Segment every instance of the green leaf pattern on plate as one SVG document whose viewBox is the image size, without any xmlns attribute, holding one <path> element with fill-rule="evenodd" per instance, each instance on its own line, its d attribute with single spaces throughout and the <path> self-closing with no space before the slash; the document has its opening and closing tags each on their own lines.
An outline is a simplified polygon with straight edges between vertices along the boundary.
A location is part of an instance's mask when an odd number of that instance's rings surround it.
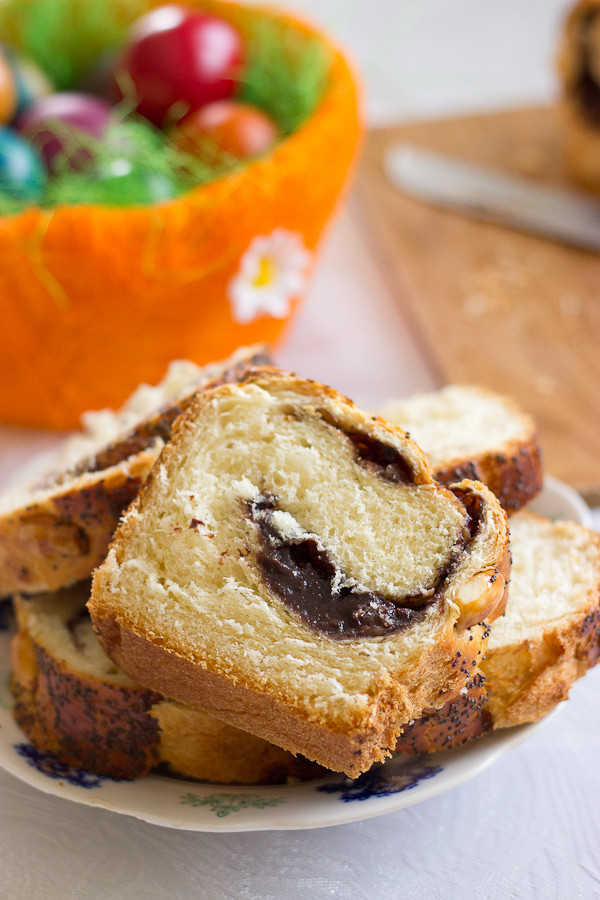
<svg viewBox="0 0 600 900">
<path fill-rule="evenodd" d="M 188 804 L 196 807 L 207 806 L 219 817 L 224 817 L 247 808 L 262 809 L 269 807 L 274 807 L 286 802 L 285 798 L 279 798 L 267 799 L 246 794 L 218 793 L 207 795 L 200 797 L 192 793 L 188 793 L 180 796 L 180 804 Z"/>
</svg>

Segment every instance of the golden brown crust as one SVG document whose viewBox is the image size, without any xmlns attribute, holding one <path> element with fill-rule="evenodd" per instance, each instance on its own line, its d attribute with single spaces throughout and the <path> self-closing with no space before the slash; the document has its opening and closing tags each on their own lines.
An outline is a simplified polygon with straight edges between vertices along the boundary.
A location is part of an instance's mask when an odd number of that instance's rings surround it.
<svg viewBox="0 0 600 900">
<path fill-rule="evenodd" d="M 540 626 L 536 635 L 521 641 L 488 648 L 486 656 L 481 663 L 488 697 L 480 708 L 466 696 L 457 700 L 458 708 L 452 704 L 407 728 L 397 744 L 400 752 L 429 752 L 439 748 L 440 737 L 447 748 L 484 734 L 490 727 L 496 729 L 537 721 L 566 699 L 573 683 L 600 660 L 600 577 L 577 612 Z M 589 540 L 594 543 L 600 560 L 600 535 L 590 531 Z M 452 719 L 461 716 L 461 729 L 454 729 Z M 539 518 L 542 524 L 547 521 L 530 513 L 523 514 L 531 518 Z"/>
<path fill-rule="evenodd" d="M 600 659 L 600 584 L 588 606 L 577 615 L 568 617 L 562 622 L 542 630 L 537 638 L 490 650 L 481 667 L 486 676 L 490 689 L 487 706 L 494 728 L 502 728 L 538 720 L 567 698 L 572 684 Z"/>
<path fill-rule="evenodd" d="M 522 411 L 511 397 L 471 385 L 448 385 L 436 392 L 416 396 L 405 401 L 390 402 L 381 410 L 383 416 L 416 436 L 417 443 L 422 440 L 424 450 L 432 455 L 434 462 L 434 476 L 438 482 L 446 485 L 466 478 L 482 482 L 495 494 L 507 513 L 515 512 L 535 497 L 543 488 L 543 474 L 537 427 L 532 417 Z M 486 402 L 513 424 L 513 439 L 503 439 L 500 445 L 482 452 L 469 454 L 462 451 L 441 461 L 435 446 L 429 444 L 434 438 L 427 436 L 427 429 L 422 433 L 418 422 L 425 414 L 428 404 L 433 403 L 433 409 L 442 410 L 447 417 L 451 404 L 458 402 L 458 419 L 469 432 L 471 427 L 482 429 L 477 408 L 470 409 L 469 404 L 474 399 L 478 400 L 479 405 Z M 445 402 L 450 405 L 444 410 Z"/>
<path fill-rule="evenodd" d="M 326 767 L 355 777 L 375 762 L 385 759 L 394 747 L 400 724 L 411 718 L 411 711 L 423 708 L 425 696 L 430 697 L 434 684 L 440 685 L 436 703 L 441 705 L 460 691 L 481 659 L 489 633 L 487 626 L 479 625 L 457 635 L 451 626 L 442 640 L 419 658 L 410 689 L 391 681 L 381 692 L 370 720 L 358 723 L 352 731 L 334 732 L 325 719 L 308 721 L 275 696 L 259 692 L 200 666 L 169 649 L 140 635 L 113 618 L 103 619 L 95 617 L 94 627 L 104 649 L 130 676 L 152 689 L 160 683 L 162 693 L 194 708 L 202 709 L 234 727 L 258 736 L 295 754 L 299 753 Z"/>
<path fill-rule="evenodd" d="M 510 513 L 519 509 L 531 500 L 541 491 L 543 484 L 543 475 L 541 457 L 537 437 L 534 433 L 528 441 L 513 441 L 498 452 L 483 454 L 467 460 L 458 460 L 434 471 L 435 478 L 442 484 L 448 484 L 466 478 L 482 482 L 495 494 L 503 508 Z"/>
<path fill-rule="evenodd" d="M 76 465 L 41 482 L 38 491 L 24 498 L 24 505 L 0 516 L 0 597 L 19 592 L 34 593 L 66 587 L 87 577 L 104 558 L 121 515 L 133 500 L 159 454 L 163 442 L 168 441 L 175 421 L 190 404 L 198 389 L 241 380 L 256 366 L 268 360 L 265 346 L 257 345 L 250 348 L 243 348 L 221 363 L 208 366 L 201 370 L 207 377 L 205 384 L 190 387 L 189 391 L 144 418 L 135 428 Z"/>
<path fill-rule="evenodd" d="M 342 431 L 346 429 L 350 432 L 356 431 L 369 435 L 372 425 L 389 440 L 390 444 L 404 451 L 407 464 L 412 467 L 413 483 L 417 484 L 430 483 L 434 480 L 433 468 L 429 459 L 407 433 L 378 416 L 372 416 L 365 420 L 365 416 L 353 402 L 335 389 L 311 379 L 304 379 L 271 365 L 252 368 L 240 381 L 246 384 L 255 384 L 268 390 L 288 387 L 292 381 L 295 392 L 314 401 L 324 419 Z M 196 396 L 186 416 L 182 416 L 177 424 L 184 427 L 201 413 L 202 407 L 210 404 L 212 396 L 207 390 L 206 394 Z M 235 393 L 226 386 L 221 386 L 220 393 Z"/>
<path fill-rule="evenodd" d="M 539 627 L 525 639 L 490 647 L 481 667 L 489 687 L 487 706 L 495 729 L 538 720 L 560 702 L 566 699 L 572 684 L 598 662 L 600 655 L 600 534 L 582 527 L 559 522 L 552 524 L 543 517 L 525 512 L 520 514 L 522 521 L 532 523 L 552 540 L 554 534 L 563 535 L 565 528 L 571 527 L 566 533 L 573 542 L 572 554 L 576 554 L 577 542 L 583 538 L 587 546 L 587 568 L 579 572 L 575 561 L 573 578 L 581 593 L 579 609 L 555 619 L 549 610 L 549 621 L 539 623 Z M 569 553 L 568 541 L 562 552 Z"/>
<path fill-rule="evenodd" d="M 510 727 L 537 721 L 568 698 L 572 684 L 597 663 L 600 656 L 600 606 L 568 623 L 548 629 L 537 639 L 489 650 L 481 665 L 485 680 L 468 687 L 468 693 L 451 701 L 437 712 L 430 712 L 406 728 L 396 744 L 396 752 L 411 753 L 427 753 L 450 748 L 485 735 L 489 730 Z"/>
<path fill-rule="evenodd" d="M 492 728 L 492 718 L 486 702 L 487 690 L 485 675 L 482 671 L 486 658 L 482 656 L 480 663 L 458 695 L 451 698 L 439 709 L 426 710 L 421 717 L 404 728 L 396 743 L 395 753 L 426 753 L 449 749 L 484 735 Z M 502 594 L 498 603 L 488 616 L 487 621 L 492 622 L 504 614 L 508 600 L 511 563 L 510 549 L 507 550 L 497 567 L 498 580 L 502 587 Z"/>
<path fill-rule="evenodd" d="M 164 700 L 152 708 L 151 713 L 158 721 L 160 731 L 159 766 L 172 774 L 214 783 L 250 785 L 255 784 L 280 784 L 295 780 L 304 781 L 322 777 L 327 770 L 300 756 L 296 757 L 281 748 L 227 724 L 206 713 L 169 700 Z"/>
<path fill-rule="evenodd" d="M 488 613 L 487 609 L 471 623 L 455 627 L 461 609 L 451 601 L 440 599 L 434 608 L 437 637 L 402 665 L 402 671 L 386 672 L 369 691 L 369 699 L 336 719 L 305 704 L 294 696 L 265 687 L 264 673 L 234 671 L 231 666 L 223 672 L 218 659 L 202 659 L 168 633 L 157 633 L 152 629 L 139 629 L 129 616 L 127 605 L 115 598 L 112 582 L 127 554 L 128 542 L 143 525 L 146 505 L 151 509 L 157 466 L 143 487 L 115 537 L 109 558 L 95 573 L 91 599 L 88 604 L 95 630 L 105 651 L 136 681 L 171 698 L 206 711 L 227 723 L 354 778 L 390 753 L 403 725 L 429 707 L 438 707 L 461 690 L 484 652 L 489 632 L 482 620 Z M 367 417 L 332 389 L 288 376 L 276 369 L 256 369 L 245 381 L 274 391 L 290 389 L 309 398 L 311 410 L 318 408 L 320 415 L 329 415 L 341 431 L 354 436 L 373 432 L 404 454 L 414 484 L 433 484 L 431 462 L 401 430 L 377 418 Z M 501 591 L 494 590 L 494 609 L 503 603 L 504 581 L 497 568 L 505 563 L 508 541 L 506 517 L 492 493 L 483 486 L 464 481 L 460 487 L 464 492 L 479 492 L 486 520 L 495 515 L 499 523 L 475 568 L 455 577 L 461 589 L 481 574 L 498 577 Z M 177 426 L 172 440 L 163 450 L 160 460 L 161 484 L 194 437 L 197 418 L 219 398 L 233 397 L 241 388 L 226 386 L 197 395 Z M 455 505 L 458 499 L 451 491 L 438 488 Z M 459 588 L 455 604 L 462 602 Z"/>
<path fill-rule="evenodd" d="M 49 496 L 33 498 L 28 505 L 0 516 L 0 597 L 21 591 L 33 593 L 69 585 L 88 576 L 104 558 L 121 514 L 135 496 L 148 474 L 158 454 L 158 450 L 146 449 L 129 460 L 103 472 L 82 475 Z"/>
<path fill-rule="evenodd" d="M 397 740 L 395 749 L 395 753 L 418 754 L 429 753 L 449 749 L 484 735 L 491 729 L 491 718 L 485 706 L 486 695 L 485 680 L 482 672 L 478 670 L 470 679 L 460 695 L 449 701 L 439 710 L 426 711 L 424 716 L 405 727 Z"/>
<path fill-rule="evenodd" d="M 206 376 L 205 381 L 190 387 L 187 392 L 168 402 L 154 412 L 148 415 L 126 434 L 105 446 L 91 457 L 80 462 L 74 470 L 65 473 L 66 476 L 107 469 L 155 446 L 158 438 L 165 443 L 170 439 L 175 422 L 185 411 L 192 401 L 197 391 L 224 384 L 235 383 L 243 380 L 256 367 L 268 365 L 270 361 L 264 345 L 257 345 L 250 348 L 242 348 L 221 363 L 208 365 L 200 371 Z"/>
<path fill-rule="evenodd" d="M 271 784 L 315 778 L 325 772 L 319 766 L 221 722 L 209 715 L 165 699 L 159 694 L 140 687 L 121 685 L 75 672 L 31 639 L 26 630 L 22 629 L 11 643 L 12 678 L 11 685 L 14 701 L 14 718 L 37 749 L 53 753 L 64 764 L 76 766 L 98 774 L 127 779 L 141 776 L 158 767 L 176 776 L 228 784 Z"/>
<path fill-rule="evenodd" d="M 54 753 L 63 763 L 77 766 L 99 774 L 122 778 L 132 778 L 148 773 L 158 762 L 159 730 L 157 721 L 149 713 L 150 708 L 162 698 L 148 690 L 131 688 L 79 676 L 32 641 L 25 631 L 13 638 L 11 652 L 13 667 L 11 686 L 15 702 L 14 709 L 15 720 L 38 749 Z"/>
</svg>

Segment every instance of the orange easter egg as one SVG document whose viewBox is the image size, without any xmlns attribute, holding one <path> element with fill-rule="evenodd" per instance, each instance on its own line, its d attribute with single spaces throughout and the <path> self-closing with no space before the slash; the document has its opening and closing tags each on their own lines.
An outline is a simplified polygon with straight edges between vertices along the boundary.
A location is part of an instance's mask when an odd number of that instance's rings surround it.
<svg viewBox="0 0 600 900">
<path fill-rule="evenodd" d="M 187 114 L 173 131 L 172 141 L 180 150 L 201 157 L 226 154 L 239 160 L 260 155 L 270 148 L 276 142 L 279 132 L 278 127 L 268 115 L 258 108 L 245 103 L 227 100 L 211 103 Z"/>
</svg>

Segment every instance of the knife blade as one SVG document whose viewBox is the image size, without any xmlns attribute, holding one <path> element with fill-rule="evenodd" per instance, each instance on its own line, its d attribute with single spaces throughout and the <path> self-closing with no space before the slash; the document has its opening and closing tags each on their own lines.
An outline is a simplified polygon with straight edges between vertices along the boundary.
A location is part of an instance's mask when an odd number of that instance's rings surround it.
<svg viewBox="0 0 600 900">
<path fill-rule="evenodd" d="M 471 217 L 528 232 L 587 250 L 600 251 L 600 202 L 578 191 L 539 184 L 528 179 L 503 173 L 405 143 L 394 143 L 386 148 L 384 155 L 384 170 L 390 182 L 401 191 L 435 206 L 455 211 Z"/>
</svg>

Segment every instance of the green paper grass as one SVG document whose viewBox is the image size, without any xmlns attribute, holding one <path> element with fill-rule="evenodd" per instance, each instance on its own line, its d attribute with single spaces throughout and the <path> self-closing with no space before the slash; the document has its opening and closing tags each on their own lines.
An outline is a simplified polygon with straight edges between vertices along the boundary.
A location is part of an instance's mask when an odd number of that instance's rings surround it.
<svg viewBox="0 0 600 900">
<path fill-rule="evenodd" d="M 136 104 L 130 96 L 115 109 L 115 122 L 102 142 L 78 135 L 76 143 L 89 149 L 94 161 L 84 172 L 73 172 L 65 162 L 57 175 L 51 177 L 41 205 L 45 207 L 75 204 L 100 204 L 132 206 L 153 202 L 149 187 L 172 184 L 172 197 L 231 172 L 246 163 L 227 156 L 207 142 L 203 160 L 178 151 L 169 143 L 165 135 L 145 120 L 127 115 Z M 148 8 L 142 0 L 5 0 L 0 0 L 0 38 L 6 40 L 11 34 L 25 55 L 31 57 L 46 73 L 58 89 L 76 89 L 95 66 L 121 46 L 131 23 Z M 318 39 L 252 13 L 250 9 L 244 12 L 243 23 L 246 63 L 237 98 L 261 108 L 275 120 L 283 136 L 291 134 L 313 113 L 326 87 L 331 61 L 329 49 Z M 17 200 L 0 191 L 0 215 L 14 214 L 33 204 Z M 120 177 L 118 187 L 106 175 L 116 161 L 125 159 L 134 163 L 131 176 Z"/>
<path fill-rule="evenodd" d="M 44 70 L 58 90 L 72 89 L 101 58 L 116 50 L 123 43 L 129 26 L 144 10 L 144 5 L 138 0 L 98 0 L 94 2 L 82 2 L 78 0 L 39 0 L 30 6 L 23 30 L 22 47 L 24 54 L 32 59 Z"/>
<path fill-rule="evenodd" d="M 269 114 L 276 121 L 284 135 L 288 135 L 298 128 L 314 111 L 325 89 L 331 64 L 330 51 L 322 41 L 287 28 L 283 29 L 275 23 L 257 18 L 247 42 L 247 64 L 237 96 L 243 101 L 257 106 Z"/>
</svg>

